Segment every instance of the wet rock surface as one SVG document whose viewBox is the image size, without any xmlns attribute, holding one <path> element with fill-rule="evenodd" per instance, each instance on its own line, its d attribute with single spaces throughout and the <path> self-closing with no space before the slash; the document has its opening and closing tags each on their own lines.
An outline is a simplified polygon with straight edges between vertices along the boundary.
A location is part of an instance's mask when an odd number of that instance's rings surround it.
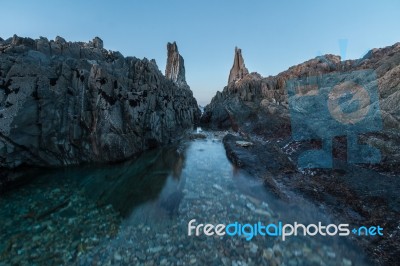
<svg viewBox="0 0 400 266">
<path fill-rule="evenodd" d="M 80 42 L 69 42 L 60 37 L 50 41 L 45 38 L 36 39 L 24 38 L 15 35 L 11 38 L 0 41 L 0 168 L 14 168 L 25 165 L 32 166 L 61 166 L 91 162 L 102 163 L 124 160 L 144 150 L 168 143 L 178 138 L 199 119 L 200 111 L 189 87 L 177 85 L 178 81 L 170 77 L 166 78 L 159 70 L 154 60 L 125 57 L 120 53 L 104 49 L 103 41 L 97 37 L 88 43 Z M 184 69 L 183 60 L 179 54 L 179 69 Z M 176 56 L 168 50 L 169 60 L 174 61 Z M 184 71 L 180 71 L 178 77 L 184 80 Z"/>
<path fill-rule="evenodd" d="M 397 195 L 400 188 L 399 175 L 382 172 L 356 165 L 350 165 L 338 160 L 334 160 L 334 169 L 298 169 L 296 163 L 298 154 L 309 147 L 300 142 L 266 141 L 256 137 L 247 139 L 255 144 L 251 147 L 241 147 L 235 144 L 239 140 L 243 140 L 242 136 L 229 134 L 224 137 L 223 141 L 228 158 L 236 165 L 262 180 L 266 188 L 278 197 L 287 202 L 294 202 L 299 201 L 299 197 L 304 196 L 325 210 L 356 226 L 374 226 L 379 225 L 385 229 L 384 235 L 371 238 L 354 238 L 355 244 L 362 246 L 369 254 L 376 264 L 382 265 L 393 264 L 399 255 L 400 246 L 395 236 L 399 236 L 398 220 L 400 216 L 400 201 Z"/>
</svg>

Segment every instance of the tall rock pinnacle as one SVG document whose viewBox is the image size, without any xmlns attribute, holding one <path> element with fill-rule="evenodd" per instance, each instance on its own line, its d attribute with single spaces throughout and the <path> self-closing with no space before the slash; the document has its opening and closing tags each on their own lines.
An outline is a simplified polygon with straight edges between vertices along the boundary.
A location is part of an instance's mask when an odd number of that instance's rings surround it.
<svg viewBox="0 0 400 266">
<path fill-rule="evenodd" d="M 229 79 L 228 80 L 228 84 L 233 81 L 235 81 L 241 79 L 246 75 L 249 74 L 248 70 L 245 66 L 241 51 L 242 50 L 236 47 L 235 46 L 235 51 L 234 62 L 232 67 L 230 71 Z"/>
<path fill-rule="evenodd" d="M 168 55 L 167 59 L 167 63 L 165 71 L 165 74 L 166 78 L 171 80 L 175 83 L 180 86 L 185 86 L 187 85 L 185 77 L 185 72 L 184 61 L 183 57 L 179 54 L 178 49 L 176 42 L 172 42 L 174 43 L 168 43 L 167 46 Z"/>
</svg>

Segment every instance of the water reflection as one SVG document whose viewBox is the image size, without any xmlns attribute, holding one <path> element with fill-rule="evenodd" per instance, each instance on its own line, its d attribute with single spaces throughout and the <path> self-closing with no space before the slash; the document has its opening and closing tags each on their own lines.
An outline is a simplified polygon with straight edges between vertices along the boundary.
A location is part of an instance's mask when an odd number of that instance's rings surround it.
<svg viewBox="0 0 400 266">
<path fill-rule="evenodd" d="M 297 221 L 302 223 L 331 222 L 331 218 L 306 201 L 292 203 L 284 202 L 266 189 L 262 182 L 233 167 L 227 159 L 220 135 L 205 131 L 208 138 L 189 141 L 186 146 L 157 149 L 145 153 L 137 159 L 126 163 L 100 167 L 80 167 L 46 172 L 29 185 L 0 200 L 0 225 L 8 232 L 0 234 L 0 258 L 8 264 L 27 264 L 130 265 L 184 265 L 188 264 L 231 265 L 278 265 L 284 263 L 288 265 L 338 265 L 342 264 L 365 265 L 360 250 L 343 238 L 293 237 L 284 242 L 274 237 L 255 237 L 250 242 L 240 237 L 188 237 L 187 224 L 192 218 L 201 223 L 228 223 L 237 221 L 241 223 L 255 222 L 272 223 L 279 221 L 290 223 Z M 32 218 L 23 218 L 32 211 Z M 34 219 L 44 213 L 44 219 Z M 61 206 L 58 210 L 52 206 Z"/>
<path fill-rule="evenodd" d="M 93 169 L 85 176 L 80 175 L 80 183 L 87 195 L 94 200 L 95 200 L 99 207 L 111 204 L 123 217 L 127 217 L 132 211 L 136 207 L 146 202 L 153 201 L 158 199 L 162 190 L 165 186 L 168 178 L 173 178 L 175 186 L 170 186 L 171 195 L 161 203 L 169 211 L 175 211 L 179 202 L 181 193 L 179 185 L 181 183 L 180 178 L 184 160 L 183 155 L 177 152 L 177 147 L 167 147 L 146 152 L 137 159 L 131 162 L 98 169 Z"/>
</svg>

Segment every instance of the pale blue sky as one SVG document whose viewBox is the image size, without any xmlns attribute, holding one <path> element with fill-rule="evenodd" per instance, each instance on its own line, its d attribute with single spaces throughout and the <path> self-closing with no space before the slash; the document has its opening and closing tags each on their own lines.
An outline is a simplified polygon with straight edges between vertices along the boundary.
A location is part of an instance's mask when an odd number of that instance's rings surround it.
<svg viewBox="0 0 400 266">
<path fill-rule="evenodd" d="M 248 71 L 256 71 L 265 76 L 274 75 L 294 65 L 324 53 L 340 54 L 340 43 L 347 43 L 346 59 L 358 58 L 371 48 L 387 46 L 400 41 L 400 1 L 395 0 L 379 1 L 264 1 L 225 1 L 221 0 L 207 1 L 174 0 L 164 1 L 149 0 L 145 1 L 29 1 L 0 1 L 1 11 L 0 19 L 1 23 L 0 37 L 7 38 L 14 34 L 36 38 L 42 35 L 51 39 L 59 35 L 70 41 L 89 41 L 95 36 L 102 37 L 106 49 L 118 50 L 126 56 L 154 58 L 163 73 L 166 61 L 166 42 L 176 40 L 180 51 L 185 60 L 186 78 L 200 104 L 208 103 L 217 90 L 222 90 L 226 83 L 233 60 L 234 46 L 241 47 Z"/>
</svg>

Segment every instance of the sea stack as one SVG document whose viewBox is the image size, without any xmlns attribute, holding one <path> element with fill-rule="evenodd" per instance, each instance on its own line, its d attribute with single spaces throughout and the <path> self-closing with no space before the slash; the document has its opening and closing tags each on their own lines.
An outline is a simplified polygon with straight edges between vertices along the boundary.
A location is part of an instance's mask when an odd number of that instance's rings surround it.
<svg viewBox="0 0 400 266">
<path fill-rule="evenodd" d="M 228 80 L 228 84 L 234 81 L 236 81 L 242 79 L 245 75 L 249 74 L 249 72 L 247 68 L 245 67 L 244 60 L 242 56 L 241 49 L 235 47 L 234 63 L 230 71 L 229 79 Z"/>
<path fill-rule="evenodd" d="M 167 63 L 165 71 L 165 75 L 167 79 L 172 80 L 176 85 L 181 86 L 187 86 L 185 75 L 184 59 L 183 58 L 179 53 L 178 48 L 176 42 L 172 42 L 174 43 L 168 43 L 167 46 L 167 52 L 168 50 L 167 59 Z"/>
</svg>

